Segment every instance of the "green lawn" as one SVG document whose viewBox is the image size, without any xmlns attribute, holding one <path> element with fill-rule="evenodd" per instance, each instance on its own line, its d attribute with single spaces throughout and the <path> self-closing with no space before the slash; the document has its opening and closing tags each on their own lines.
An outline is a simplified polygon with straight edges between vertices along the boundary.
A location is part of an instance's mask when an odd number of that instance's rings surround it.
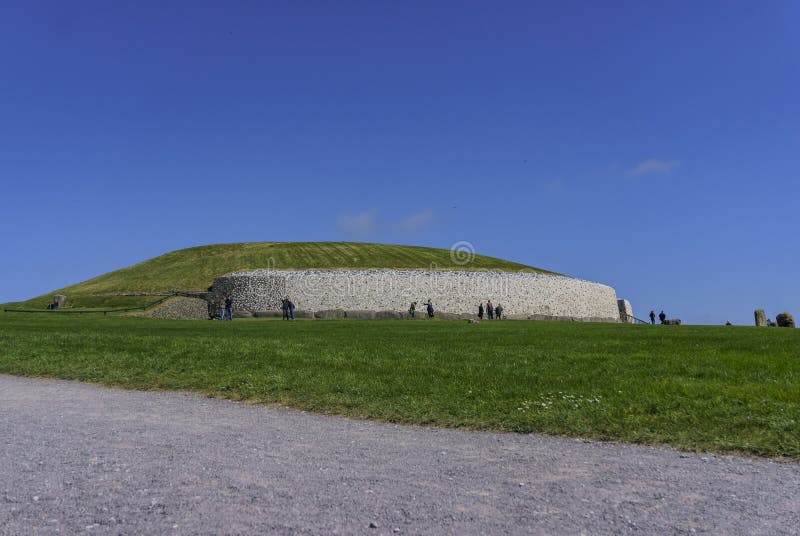
<svg viewBox="0 0 800 536">
<path fill-rule="evenodd" d="M 284 404 L 309 410 L 396 422 L 518 432 L 534 432 L 667 445 L 690 450 L 730 451 L 800 460 L 800 330 L 738 327 L 650 326 L 513 321 L 489 322 L 473 325 L 457 321 L 365 321 L 343 320 L 283 322 L 279 320 L 179 321 L 105 317 L 74 317 L 7 314 L 0 316 L 0 373 L 65 378 L 139 389 L 190 390 L 238 400 Z"/>
</svg>

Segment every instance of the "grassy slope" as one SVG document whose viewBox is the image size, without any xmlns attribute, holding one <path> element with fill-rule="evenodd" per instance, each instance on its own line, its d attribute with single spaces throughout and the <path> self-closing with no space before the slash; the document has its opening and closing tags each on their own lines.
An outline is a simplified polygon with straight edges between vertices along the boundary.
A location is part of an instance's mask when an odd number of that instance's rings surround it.
<svg viewBox="0 0 800 536">
<path fill-rule="evenodd" d="M 274 243 L 264 242 L 209 245 L 175 251 L 123 269 L 111 272 L 78 284 L 67 287 L 30 300 L 12 305 L 19 307 L 46 307 L 55 293 L 65 294 L 72 307 L 126 307 L 148 303 L 152 298 L 102 296 L 117 293 L 163 293 L 172 290 L 205 290 L 216 276 L 235 271 L 262 269 L 271 267 L 275 269 L 359 269 L 372 268 L 521 271 L 551 273 L 540 269 L 491 257 L 477 256 L 466 265 L 456 264 L 449 250 L 423 247 L 357 243 L 318 242 L 314 243 Z"/>
<path fill-rule="evenodd" d="M 680 448 L 741 452 L 800 460 L 800 330 L 745 327 L 653 326 L 543 322 L 486 322 L 476 325 L 453 321 L 310 321 L 250 320 L 227 322 L 37 316 L 0 314 L 0 373 L 67 378 L 133 388 L 187 390 L 236 399 L 280 403 L 311 410 L 399 422 L 523 432 L 539 432 L 644 443 L 669 444 Z"/>
</svg>

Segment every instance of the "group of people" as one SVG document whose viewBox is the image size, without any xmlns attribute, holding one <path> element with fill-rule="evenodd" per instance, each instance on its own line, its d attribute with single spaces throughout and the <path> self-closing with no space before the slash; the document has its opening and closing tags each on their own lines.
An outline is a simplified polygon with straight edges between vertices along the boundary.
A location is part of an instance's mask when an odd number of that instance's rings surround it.
<svg viewBox="0 0 800 536">
<path fill-rule="evenodd" d="M 282 315 L 282 320 L 294 320 L 295 318 L 294 311 L 295 313 L 295 306 L 293 302 L 287 296 L 283 299 L 281 303 Z"/>
<path fill-rule="evenodd" d="M 659 313 L 658 317 L 660 321 L 661 324 L 664 324 L 666 320 L 666 315 L 663 310 Z M 652 325 L 654 325 L 656 316 L 653 310 L 651 310 L 649 314 L 649 317 Z"/>
<path fill-rule="evenodd" d="M 502 319 L 503 311 L 503 306 L 500 304 L 494 306 L 489 299 L 485 304 L 481 302 L 478 306 L 478 319 L 482 321 L 485 315 L 488 320 L 498 319 Z M 287 296 L 281 300 L 282 318 L 285 320 L 295 320 L 295 305 Z M 220 314 L 220 320 L 233 320 L 232 298 L 230 294 L 224 295 L 224 304 Z M 434 308 L 430 299 L 424 304 L 426 312 L 428 318 L 434 318 Z M 417 306 L 417 302 L 415 301 L 410 304 L 408 312 L 411 318 L 415 318 Z M 664 324 L 666 320 L 666 315 L 663 310 L 658 315 L 661 324 Z M 650 321 L 654 326 L 656 315 L 652 309 L 649 314 Z M 770 321 L 773 326 L 776 324 Z"/>
<path fill-rule="evenodd" d="M 496 307 L 492 304 L 491 300 L 487 300 L 486 304 L 480 303 L 478 307 L 478 318 L 482 320 L 485 312 L 488 319 L 502 319 L 503 307 L 499 303 Z M 430 299 L 425 304 L 427 316 L 429 318 L 434 318 L 434 308 Z M 416 318 L 417 303 L 416 300 L 410 304 L 408 311 L 410 318 Z"/>
<path fill-rule="evenodd" d="M 430 298 L 426 304 L 425 302 L 427 317 L 430 318 L 434 318 L 434 309 Z M 415 301 L 411 303 L 408 311 L 411 318 L 415 318 L 417 302 Z"/>
<path fill-rule="evenodd" d="M 232 298 L 230 294 L 226 294 L 224 298 L 224 305 L 221 311 L 220 320 L 233 320 Z"/>
<path fill-rule="evenodd" d="M 502 318 L 503 308 L 501 304 L 494 306 L 491 301 L 492 300 L 487 300 L 486 305 L 480 303 L 478 307 L 478 317 L 480 321 L 484 318 L 484 311 L 488 320 L 496 319 L 500 320 Z"/>
<path fill-rule="evenodd" d="M 502 318 L 503 308 L 499 303 L 496 307 L 492 304 L 491 300 L 487 300 L 486 305 L 480 303 L 478 307 L 478 316 L 481 321 L 484 317 L 484 311 L 489 320 Z M 286 320 L 295 320 L 295 305 L 287 296 L 281 300 L 282 319 Z M 230 294 L 224 295 L 224 305 L 220 314 L 220 320 L 233 320 L 232 298 Z M 426 313 L 428 318 L 434 318 L 434 307 L 430 299 L 424 304 Z M 411 303 L 408 311 L 411 318 L 415 318 L 417 306 L 417 301 Z M 654 316 L 651 311 L 651 318 Z"/>
<path fill-rule="evenodd" d="M 284 320 L 295 320 L 295 305 L 287 296 L 280 302 Z M 220 320 L 233 320 L 232 298 L 230 294 L 225 294 L 223 302 L 223 306 L 220 313 Z"/>
</svg>

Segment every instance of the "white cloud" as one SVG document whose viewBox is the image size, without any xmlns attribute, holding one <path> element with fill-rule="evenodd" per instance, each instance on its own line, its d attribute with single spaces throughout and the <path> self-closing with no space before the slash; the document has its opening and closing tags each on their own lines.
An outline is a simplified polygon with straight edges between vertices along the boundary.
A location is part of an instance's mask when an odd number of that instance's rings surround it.
<svg viewBox="0 0 800 536">
<path fill-rule="evenodd" d="M 352 238 L 365 238 L 375 232 L 377 227 L 375 209 L 354 214 L 347 213 L 340 214 L 337 219 L 337 228 Z"/>
<path fill-rule="evenodd" d="M 679 162 L 674 160 L 669 161 L 654 159 L 649 159 L 641 162 L 634 168 L 628 172 L 629 175 L 634 176 L 639 176 L 651 174 L 668 174 L 679 165 Z"/>
<path fill-rule="evenodd" d="M 396 225 L 397 229 L 404 232 L 419 232 L 429 228 L 433 221 L 433 212 L 430 210 L 410 214 Z"/>
</svg>

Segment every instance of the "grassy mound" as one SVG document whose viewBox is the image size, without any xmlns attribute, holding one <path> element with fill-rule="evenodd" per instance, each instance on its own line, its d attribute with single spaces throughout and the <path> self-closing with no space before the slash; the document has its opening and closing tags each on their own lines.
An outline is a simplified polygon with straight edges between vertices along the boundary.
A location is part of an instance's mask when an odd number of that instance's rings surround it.
<svg viewBox="0 0 800 536">
<path fill-rule="evenodd" d="M 478 255 L 465 259 L 445 249 L 409 246 L 357 243 L 325 242 L 262 242 L 209 245 L 175 251 L 26 301 L 9 305 L 17 307 L 44 308 L 52 301 L 52 295 L 58 293 L 67 295 L 69 307 L 98 308 L 135 307 L 151 302 L 154 298 L 145 296 L 119 296 L 122 294 L 168 293 L 171 289 L 184 290 L 205 290 L 212 284 L 214 277 L 231 272 L 270 268 L 276 269 L 376 269 L 495 270 L 500 271 L 553 273 L 544 270 L 500 259 Z"/>
</svg>

